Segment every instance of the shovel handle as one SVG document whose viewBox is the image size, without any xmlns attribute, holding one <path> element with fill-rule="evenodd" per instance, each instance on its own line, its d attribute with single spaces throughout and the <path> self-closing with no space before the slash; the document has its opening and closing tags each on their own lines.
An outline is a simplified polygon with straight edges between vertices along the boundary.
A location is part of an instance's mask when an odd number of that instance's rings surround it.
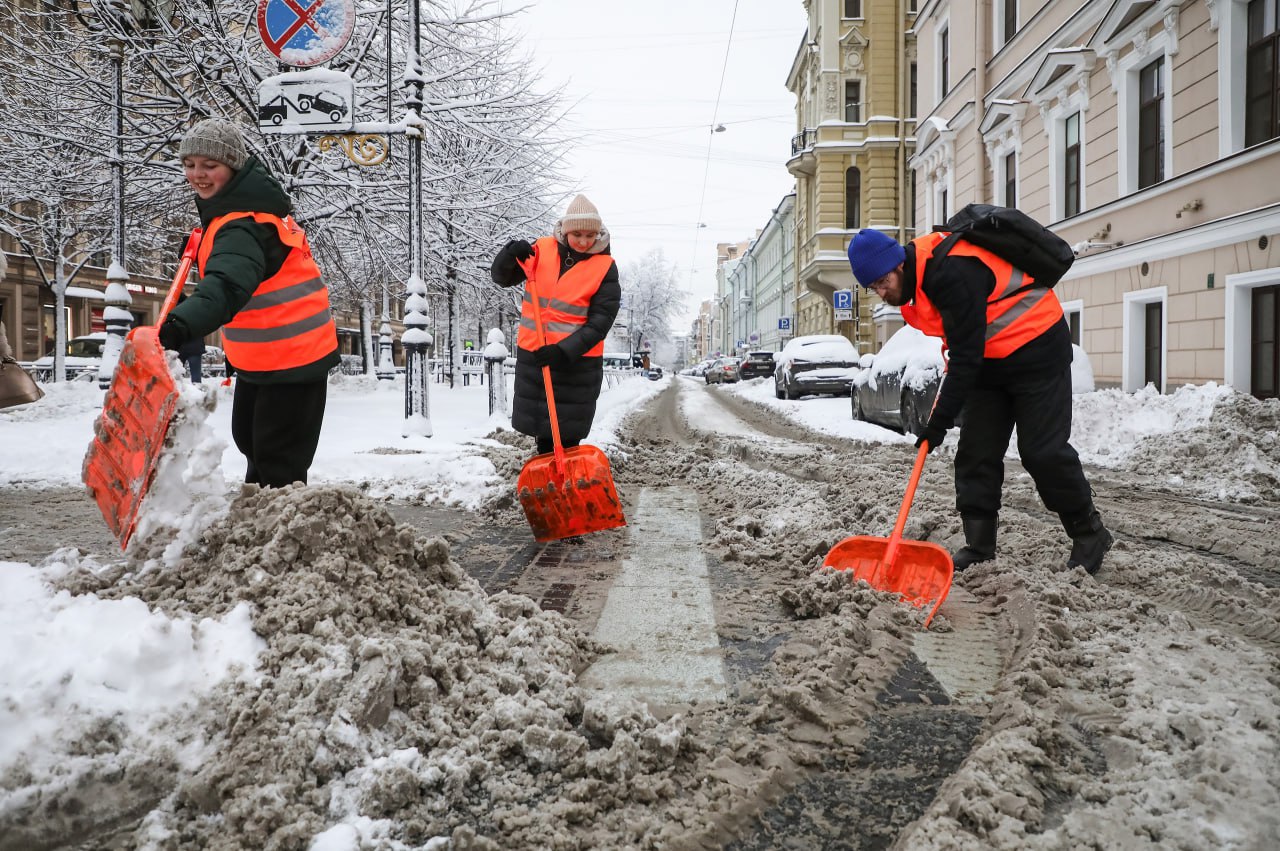
<svg viewBox="0 0 1280 851">
<path fill-rule="evenodd" d="M 922 443 L 919 449 L 890 540 L 887 546 L 883 560 L 886 567 L 891 567 L 897 554 L 909 513 L 929 448 L 928 443 Z"/>
<path fill-rule="evenodd" d="M 162 305 L 156 327 L 162 325 L 169 313 L 176 304 L 194 263 L 203 232 L 201 228 L 194 228 L 191 233 L 183 250 L 179 266 L 169 291 Z"/>
<path fill-rule="evenodd" d="M 556 469 L 563 476 L 565 468 L 565 453 L 560 434 L 550 367 L 545 365 L 541 368 L 547 399 L 549 417 L 553 441 Z M 526 281 L 532 304 L 536 338 L 539 348 L 546 345 L 545 333 L 541 315 L 540 302 L 534 275 L 534 264 L 517 258 L 517 262 L 526 275 Z"/>
</svg>

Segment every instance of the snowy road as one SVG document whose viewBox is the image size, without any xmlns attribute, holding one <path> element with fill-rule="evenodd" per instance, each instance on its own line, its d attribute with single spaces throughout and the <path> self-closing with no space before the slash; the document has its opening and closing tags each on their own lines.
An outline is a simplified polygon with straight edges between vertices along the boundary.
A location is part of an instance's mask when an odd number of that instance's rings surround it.
<svg viewBox="0 0 1280 851">
<path fill-rule="evenodd" d="M 228 707 L 192 723 L 225 751 L 195 773 L 140 748 L 133 776 L 106 765 L 118 811 L 91 806 L 79 821 L 64 815 L 77 792 L 46 785 L 34 799 L 20 795 L 21 773 L 0 783 L 0 820 L 24 814 L 21 831 L 0 829 L 0 850 L 38 847 L 203 848 L 219 838 L 233 847 L 306 848 L 323 831 L 328 850 L 422 848 L 433 835 L 470 848 L 478 835 L 503 848 L 1106 848 L 1265 849 L 1280 843 L 1280 497 L 1233 501 L 1205 497 L 1233 460 L 1150 440 L 1159 453 L 1139 469 L 1091 469 L 1097 500 L 1119 541 L 1097 578 L 1063 569 L 1068 541 L 1015 461 L 1009 462 L 997 560 L 961 574 L 928 633 L 910 607 L 815 570 L 831 545 L 851 534 L 888 535 L 914 452 L 910 441 L 889 436 L 867 443 L 866 424 L 838 423 L 848 434 L 814 432 L 797 420 L 828 401 L 766 402 L 747 389 L 673 379 L 620 426 L 609 451 L 633 527 L 539 547 L 531 543 L 515 500 L 501 494 L 474 511 L 391 502 L 399 522 L 450 541 L 452 557 L 471 579 L 451 576 L 430 547 L 409 559 L 443 584 L 422 589 L 400 568 L 405 559 L 363 502 L 318 489 L 241 510 L 236 524 L 253 524 L 274 554 L 307 549 L 309 539 L 350 554 L 337 597 L 301 555 L 278 566 L 271 583 L 235 579 L 254 558 L 253 535 L 232 523 L 167 581 L 112 572 L 68 578 L 74 591 L 143 598 L 213 617 L 245 594 L 258 608 L 276 679 L 260 694 L 239 687 L 224 694 Z M 73 489 L 2 489 L 0 558 L 35 562 L 59 546 L 105 554 L 111 547 L 93 506 Z M 954 548 L 960 541 L 946 451 L 930 458 L 905 535 Z M 286 547 L 279 536 L 310 498 L 331 526 Z M 483 451 L 502 479 L 513 479 L 525 455 L 493 445 Z M 1276 412 L 1243 405 L 1246 428 L 1267 435 Z M 293 607 L 314 595 L 331 620 L 300 617 Z M 323 700 L 346 677 L 354 690 Z M 627 693 L 649 699 L 648 712 L 625 700 Z M 418 614 L 411 603 L 425 594 L 435 602 Z M 478 638 L 455 627 L 476 620 Z"/>
</svg>

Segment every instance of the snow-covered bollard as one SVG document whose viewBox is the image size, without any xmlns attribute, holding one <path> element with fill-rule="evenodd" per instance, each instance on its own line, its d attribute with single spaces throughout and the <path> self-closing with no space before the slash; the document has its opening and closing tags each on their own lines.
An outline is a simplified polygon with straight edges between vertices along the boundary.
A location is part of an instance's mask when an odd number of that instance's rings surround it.
<svg viewBox="0 0 1280 851">
<path fill-rule="evenodd" d="M 392 330 L 388 315 L 384 312 L 379 332 L 378 357 L 376 372 L 378 380 L 394 380 L 396 373 L 392 351 Z"/>
<path fill-rule="evenodd" d="M 429 409 L 429 364 L 434 338 L 427 330 L 427 314 L 426 288 L 422 279 L 413 273 L 408 281 L 404 320 L 405 330 L 401 336 L 406 361 L 405 390 L 406 399 L 403 437 L 417 436 L 431 437 L 433 433 Z"/>
<path fill-rule="evenodd" d="M 97 377 L 99 388 L 104 389 L 109 388 L 123 348 L 125 338 L 133 324 L 134 317 L 129 310 L 132 300 L 127 288 L 129 279 L 127 271 L 119 264 L 113 261 L 107 273 L 108 282 L 105 292 L 105 305 L 103 311 L 103 319 L 106 326 L 107 336 Z"/>
<path fill-rule="evenodd" d="M 488 331 L 486 348 L 482 351 L 489 382 L 489 414 L 491 418 L 496 412 L 507 416 L 506 393 L 506 384 L 504 372 L 505 361 L 509 353 L 505 343 L 505 336 L 500 329 L 495 328 Z"/>
</svg>

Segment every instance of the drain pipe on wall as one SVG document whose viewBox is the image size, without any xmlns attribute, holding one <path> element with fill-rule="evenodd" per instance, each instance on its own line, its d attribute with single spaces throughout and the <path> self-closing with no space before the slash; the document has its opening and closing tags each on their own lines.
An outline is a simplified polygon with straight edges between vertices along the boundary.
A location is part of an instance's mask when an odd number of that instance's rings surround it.
<svg viewBox="0 0 1280 851">
<path fill-rule="evenodd" d="M 908 105 L 909 67 L 906 54 L 907 34 L 907 10 L 908 0 L 898 0 L 899 40 L 896 63 L 896 78 L 898 85 L 898 102 L 897 106 L 898 124 L 897 140 L 898 148 L 896 162 L 898 197 L 898 231 L 897 238 L 900 244 L 907 244 L 905 219 L 914 202 L 914 197 L 908 195 L 910 188 L 906 178 L 906 158 L 905 129 Z"/>
<path fill-rule="evenodd" d="M 988 169 L 985 144 L 981 129 L 985 118 L 985 108 L 987 88 L 988 34 L 994 25 L 993 14 L 990 0 L 979 0 L 975 21 L 975 119 L 973 124 L 975 137 L 975 178 L 977 182 L 975 189 L 976 201 L 987 203 L 989 196 L 987 190 Z"/>
</svg>

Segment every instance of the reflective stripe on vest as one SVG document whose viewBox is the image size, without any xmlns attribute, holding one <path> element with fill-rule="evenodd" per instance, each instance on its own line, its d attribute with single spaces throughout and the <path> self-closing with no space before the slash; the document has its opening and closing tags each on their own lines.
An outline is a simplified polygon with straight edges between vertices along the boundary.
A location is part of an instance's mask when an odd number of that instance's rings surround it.
<svg viewBox="0 0 1280 851">
<path fill-rule="evenodd" d="M 1031 340 L 1041 335 L 1064 317 L 1061 305 L 1052 289 L 1035 285 L 1034 279 L 993 253 L 960 239 L 953 246 L 947 256 L 972 256 L 982 261 L 993 273 L 996 284 L 987 301 L 984 356 L 988 358 L 1006 357 Z M 923 284 L 927 263 L 936 247 L 948 234 L 944 232 L 933 232 L 912 240 L 915 250 L 916 287 L 912 303 L 902 307 L 901 312 L 905 321 L 930 336 L 944 337 L 942 318 L 924 291 Z"/>
<path fill-rule="evenodd" d="M 248 372 L 269 372 L 301 367 L 318 361 L 337 349 L 336 325 L 331 315 L 328 294 L 304 233 L 290 217 L 283 219 L 267 213 L 236 212 L 215 218 L 205 231 L 197 257 L 202 277 L 213 247 L 215 235 L 222 225 L 235 219 L 249 217 L 260 223 L 274 225 L 281 240 L 290 250 L 279 271 L 259 284 L 245 306 L 223 327 L 222 336 L 227 360 L 238 369 Z"/>
<path fill-rule="evenodd" d="M 577 262 L 560 275 L 560 259 L 558 242 L 550 236 L 535 241 L 533 265 L 546 344 L 557 343 L 580 329 L 587 321 L 591 297 L 596 293 L 613 263 L 611 256 L 598 254 Z M 531 352 L 539 347 L 534 322 L 531 298 L 527 286 L 524 291 L 517 345 Z M 584 354 L 595 357 L 603 356 L 604 344 L 603 340 Z"/>
</svg>

